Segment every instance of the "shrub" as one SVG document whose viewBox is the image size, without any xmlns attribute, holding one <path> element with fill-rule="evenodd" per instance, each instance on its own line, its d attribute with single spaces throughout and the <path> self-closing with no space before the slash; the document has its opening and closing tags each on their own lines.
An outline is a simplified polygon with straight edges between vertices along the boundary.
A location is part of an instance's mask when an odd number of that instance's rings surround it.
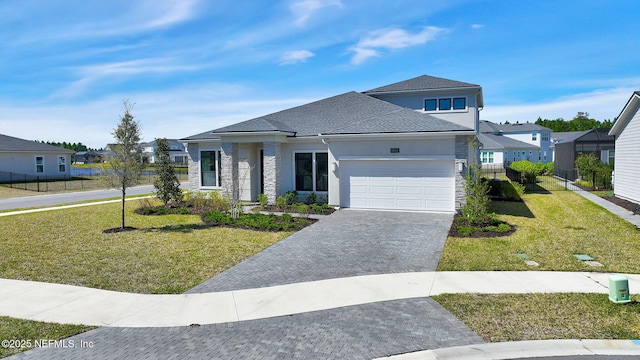
<svg viewBox="0 0 640 360">
<path fill-rule="evenodd" d="M 311 192 L 305 199 L 307 204 L 312 204 L 316 203 L 317 199 L 317 194 L 316 196 L 315 192 Z"/>
<path fill-rule="evenodd" d="M 276 199 L 276 206 L 279 208 L 284 210 L 284 209 L 288 208 L 288 202 L 286 197 L 284 196 L 278 196 Z"/>
<path fill-rule="evenodd" d="M 202 215 L 203 221 L 210 224 L 235 226 L 252 228 L 257 230 L 278 231 L 298 230 L 310 224 L 310 221 L 306 219 L 295 218 L 288 214 L 277 216 L 273 214 L 242 214 L 237 218 L 233 218 L 228 214 L 216 211 L 210 211 Z"/>
<path fill-rule="evenodd" d="M 465 189 L 467 194 L 466 203 L 461 209 L 462 214 L 469 222 L 473 224 L 486 222 L 489 217 L 489 198 L 488 194 L 489 190 L 489 186 L 486 179 L 480 177 L 482 169 L 481 164 L 476 164 L 469 167 L 469 174 L 467 177 L 465 184 Z"/>
<path fill-rule="evenodd" d="M 460 226 L 456 226 L 456 231 L 459 235 L 463 236 L 467 236 L 471 235 L 472 231 L 472 226 L 462 225 Z"/>
<path fill-rule="evenodd" d="M 515 170 L 522 174 L 522 178 L 525 183 L 535 183 L 537 179 L 537 176 L 542 174 L 545 170 L 545 165 L 540 162 L 536 163 L 526 160 L 522 160 L 511 163 L 510 167 Z"/>
<path fill-rule="evenodd" d="M 257 200 L 260 206 L 260 207 L 264 208 L 268 203 L 268 196 L 265 194 L 263 193 L 258 195 Z"/>
<path fill-rule="evenodd" d="M 287 204 L 288 205 L 292 205 L 297 201 L 297 197 L 298 195 L 297 191 L 288 191 L 285 193 L 285 197 Z"/>
</svg>

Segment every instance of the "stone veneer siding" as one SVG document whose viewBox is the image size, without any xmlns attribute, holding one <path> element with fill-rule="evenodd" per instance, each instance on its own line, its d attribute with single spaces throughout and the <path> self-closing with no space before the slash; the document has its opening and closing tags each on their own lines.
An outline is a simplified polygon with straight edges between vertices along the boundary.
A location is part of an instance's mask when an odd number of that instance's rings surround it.
<svg viewBox="0 0 640 360">
<path fill-rule="evenodd" d="M 472 138 L 467 136 L 456 136 L 455 141 L 455 208 L 458 212 L 466 203 L 465 178 L 468 172 L 469 144 Z"/>
<path fill-rule="evenodd" d="M 279 169 L 281 168 L 281 144 L 277 142 L 263 142 L 263 152 L 264 156 L 263 163 L 263 171 L 264 177 L 263 181 L 264 187 L 264 193 L 267 195 L 269 204 L 274 204 L 277 196 L 279 196 L 281 192 L 281 178 Z"/>
<path fill-rule="evenodd" d="M 200 158 L 199 145 L 196 143 L 191 143 L 187 146 L 189 159 L 188 166 L 189 191 L 194 192 L 199 191 L 200 185 Z"/>
<path fill-rule="evenodd" d="M 221 179 L 221 185 L 223 193 L 233 195 L 233 191 L 238 191 L 238 143 L 223 142 L 221 145 Z"/>
</svg>

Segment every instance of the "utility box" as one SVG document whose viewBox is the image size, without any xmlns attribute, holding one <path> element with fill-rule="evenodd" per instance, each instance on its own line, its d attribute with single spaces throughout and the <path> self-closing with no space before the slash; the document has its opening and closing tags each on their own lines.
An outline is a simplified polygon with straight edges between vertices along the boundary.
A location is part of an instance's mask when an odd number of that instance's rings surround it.
<svg viewBox="0 0 640 360">
<path fill-rule="evenodd" d="M 622 275 L 613 275 L 609 277 L 609 298 L 611 302 L 618 303 L 626 303 L 631 302 L 631 300 L 629 291 L 628 278 Z"/>
</svg>

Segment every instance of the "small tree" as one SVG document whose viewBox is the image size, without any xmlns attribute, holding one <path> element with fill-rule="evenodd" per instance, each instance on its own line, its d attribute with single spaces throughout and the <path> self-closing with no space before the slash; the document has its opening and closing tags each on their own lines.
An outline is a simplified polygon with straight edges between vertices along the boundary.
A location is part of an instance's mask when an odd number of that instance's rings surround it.
<svg viewBox="0 0 640 360">
<path fill-rule="evenodd" d="M 156 147 L 155 153 L 157 166 L 156 171 L 156 175 L 154 179 L 154 186 L 156 190 L 156 197 L 162 201 L 167 208 L 169 201 L 180 201 L 182 197 L 182 193 L 180 189 L 180 182 L 171 163 L 169 149 L 170 151 L 169 141 L 165 138 L 155 139 Z"/>
<path fill-rule="evenodd" d="M 123 102 L 124 108 L 124 112 L 117 127 L 112 134 L 117 142 L 109 147 L 114 154 L 107 159 L 107 167 L 103 168 L 105 175 L 103 178 L 107 186 L 121 190 L 122 197 L 121 220 L 121 229 L 125 229 L 125 207 L 126 189 L 139 183 L 144 165 L 142 161 L 142 151 L 139 145 L 141 136 L 140 131 L 140 125 L 135 120 L 131 112 L 133 105 L 126 100 Z"/>
<path fill-rule="evenodd" d="M 467 194 L 466 203 L 461 209 L 462 214 L 471 224 L 481 224 L 486 222 L 490 219 L 489 210 L 489 206 L 490 200 L 488 195 L 489 191 L 489 186 L 486 180 L 482 178 L 482 164 L 474 164 L 469 167 L 469 174 L 466 179 L 465 188 Z"/>
</svg>

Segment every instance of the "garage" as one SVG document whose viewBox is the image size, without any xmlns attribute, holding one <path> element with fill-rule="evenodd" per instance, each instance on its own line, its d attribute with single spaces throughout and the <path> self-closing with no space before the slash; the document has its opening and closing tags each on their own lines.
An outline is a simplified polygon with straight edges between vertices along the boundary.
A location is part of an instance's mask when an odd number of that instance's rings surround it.
<svg viewBox="0 0 640 360">
<path fill-rule="evenodd" d="M 385 160 L 356 160 L 340 161 L 340 171 L 341 207 L 368 209 L 416 210 L 427 211 L 454 211 L 454 191 L 455 187 L 454 174 L 454 161 L 438 159 L 437 160 L 393 159 Z"/>
</svg>

